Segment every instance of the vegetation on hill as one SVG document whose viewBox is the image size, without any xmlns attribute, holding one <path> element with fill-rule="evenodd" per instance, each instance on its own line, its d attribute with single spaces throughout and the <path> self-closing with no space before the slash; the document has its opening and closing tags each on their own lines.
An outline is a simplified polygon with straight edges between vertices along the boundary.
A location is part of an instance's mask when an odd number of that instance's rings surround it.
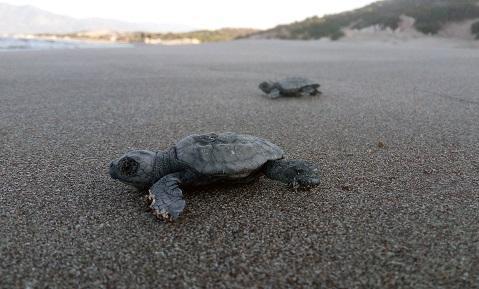
<svg viewBox="0 0 479 289">
<path fill-rule="evenodd" d="M 53 37 L 63 39 L 67 38 L 71 39 L 97 41 L 107 41 L 127 43 L 155 43 L 155 41 L 158 43 L 164 42 L 165 43 L 178 41 L 202 43 L 205 42 L 211 42 L 226 41 L 236 39 L 256 32 L 258 30 L 242 28 L 223 28 L 225 29 L 213 30 L 204 30 L 180 33 L 160 33 L 138 32 L 132 32 L 92 31 L 72 33 L 58 35 L 56 34 L 39 34 L 40 37 Z"/>
<path fill-rule="evenodd" d="M 184 38 L 197 39 L 201 42 L 214 42 L 232 40 L 247 35 L 248 35 L 258 31 L 254 29 L 227 28 L 216 30 L 202 30 L 190 32 L 182 33 L 171 33 L 154 35 L 154 37 L 163 39 L 167 40 L 171 40 L 179 38 L 179 37 Z"/>
<path fill-rule="evenodd" d="M 415 28 L 419 31 L 426 34 L 436 34 L 446 23 L 479 18 L 479 0 L 386 0 L 373 3 L 362 8 L 351 11 L 333 15 L 329 15 L 322 17 L 312 17 L 305 20 L 286 25 L 281 25 L 267 31 L 256 33 L 256 35 L 270 38 L 293 39 L 316 39 L 328 37 L 334 40 L 344 36 L 342 29 L 349 27 L 355 29 L 359 29 L 375 25 L 384 28 L 397 29 L 400 22 L 400 15 L 406 15 L 412 17 L 416 20 L 415 24 Z M 479 29 L 476 25 L 473 29 L 476 31 Z"/>
</svg>

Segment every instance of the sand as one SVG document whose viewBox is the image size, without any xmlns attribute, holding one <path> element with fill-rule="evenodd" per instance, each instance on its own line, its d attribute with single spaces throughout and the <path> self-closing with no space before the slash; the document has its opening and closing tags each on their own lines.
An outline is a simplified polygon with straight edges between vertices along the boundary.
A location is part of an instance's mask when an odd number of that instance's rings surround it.
<svg viewBox="0 0 479 289">
<path fill-rule="evenodd" d="M 479 288 L 479 80 L 479 50 L 436 45 L 329 42 L 241 41 L 197 46 L 35 51 L 0 53 L 0 288 L 400 288 Z M 296 192 L 265 178 L 251 185 L 210 187 L 184 192 L 188 210 L 176 224 L 160 224 L 147 210 L 142 194 L 109 178 L 106 164 L 129 148 L 163 149 L 190 133 L 231 131 L 258 135 L 281 145 L 290 157 L 321 163 L 322 186 L 316 190 Z M 257 89 L 258 82 L 297 74 L 321 81 L 323 96 L 315 98 L 268 100 Z"/>
</svg>

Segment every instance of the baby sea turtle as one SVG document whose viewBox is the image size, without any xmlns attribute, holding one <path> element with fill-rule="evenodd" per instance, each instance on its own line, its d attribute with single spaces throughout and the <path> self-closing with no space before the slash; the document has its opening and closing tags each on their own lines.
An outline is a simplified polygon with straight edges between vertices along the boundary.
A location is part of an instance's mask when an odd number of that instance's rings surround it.
<svg viewBox="0 0 479 289">
<path fill-rule="evenodd" d="M 260 83 L 259 88 L 271 98 L 277 98 L 281 96 L 316 96 L 322 93 L 317 89 L 321 86 L 317 83 L 308 79 L 300 77 L 291 77 L 275 82 L 271 81 L 267 81 Z"/>
<path fill-rule="evenodd" d="M 318 186 L 320 182 L 319 169 L 315 164 L 302 160 L 283 160 L 284 154 L 282 149 L 273 143 L 255 136 L 227 132 L 218 134 L 213 133 L 197 135 L 191 135 L 181 140 L 166 151 L 131 150 L 117 160 L 113 160 L 110 164 L 109 172 L 112 178 L 142 190 L 149 189 L 150 207 L 156 217 L 163 220 L 172 221 L 178 218 L 185 206 L 180 187 L 205 185 L 219 182 L 242 183 L 247 183 L 256 179 L 261 175 L 284 183 L 296 188 L 305 188 Z"/>
</svg>

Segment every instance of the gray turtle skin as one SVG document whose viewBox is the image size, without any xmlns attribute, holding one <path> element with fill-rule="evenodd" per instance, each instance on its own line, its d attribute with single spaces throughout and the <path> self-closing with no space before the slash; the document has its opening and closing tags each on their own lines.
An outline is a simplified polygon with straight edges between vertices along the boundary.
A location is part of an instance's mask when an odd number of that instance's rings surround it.
<svg viewBox="0 0 479 289">
<path fill-rule="evenodd" d="M 191 187 L 219 183 L 247 183 L 253 181 L 262 175 L 274 180 L 282 182 L 294 188 L 305 188 L 314 187 L 320 185 L 319 166 L 303 160 L 284 160 L 284 152 L 280 147 L 268 141 L 254 136 L 227 132 L 218 134 L 213 133 L 188 136 L 179 141 L 175 145 L 164 151 L 132 150 L 110 163 L 109 172 L 111 177 L 140 190 L 149 190 L 148 198 L 151 202 L 150 207 L 154 215 L 161 220 L 170 221 L 176 220 L 182 213 L 186 205 L 182 195 L 182 187 Z"/>
<path fill-rule="evenodd" d="M 317 89 L 321 86 L 319 84 L 311 80 L 305 78 L 299 77 L 290 77 L 276 82 L 270 81 L 266 81 L 259 84 L 259 88 L 271 98 L 273 99 L 282 96 L 290 97 L 309 96 L 314 96 L 319 95 L 322 93 Z"/>
</svg>

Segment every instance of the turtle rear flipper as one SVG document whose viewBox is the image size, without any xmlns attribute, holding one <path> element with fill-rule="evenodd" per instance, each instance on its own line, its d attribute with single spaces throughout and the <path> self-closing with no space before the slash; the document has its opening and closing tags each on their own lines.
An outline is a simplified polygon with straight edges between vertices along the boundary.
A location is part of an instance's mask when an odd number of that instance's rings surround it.
<svg viewBox="0 0 479 289">
<path fill-rule="evenodd" d="M 171 174 L 166 176 L 162 178 L 153 185 L 149 191 L 149 198 L 151 201 L 150 207 L 152 210 L 152 212 L 158 219 L 168 221 L 173 221 L 177 219 L 183 211 L 186 204 L 182 197 L 182 190 L 179 188 L 180 180 L 175 174 Z"/>
<path fill-rule="evenodd" d="M 303 96 L 316 96 L 321 94 L 321 91 L 318 90 L 319 86 L 320 85 L 315 85 L 317 86 L 309 86 L 302 89 L 300 93 L 302 97 Z"/>
<path fill-rule="evenodd" d="M 287 184 L 294 188 L 303 188 L 314 187 L 319 186 L 320 182 L 319 167 L 315 164 L 302 160 L 271 160 L 266 163 L 264 167 L 264 172 L 267 177 L 271 179 L 279 181 Z"/>
</svg>

